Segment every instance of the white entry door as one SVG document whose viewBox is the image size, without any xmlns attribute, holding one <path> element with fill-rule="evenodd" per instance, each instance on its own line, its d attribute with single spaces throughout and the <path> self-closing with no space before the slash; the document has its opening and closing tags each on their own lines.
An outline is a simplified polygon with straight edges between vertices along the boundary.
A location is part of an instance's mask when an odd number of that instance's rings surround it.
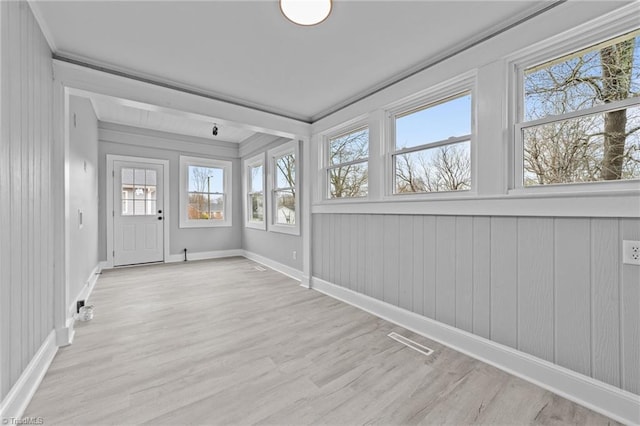
<svg viewBox="0 0 640 426">
<path fill-rule="evenodd" d="M 143 263 L 160 262 L 164 261 L 164 232 L 163 177 L 163 164 L 142 163 L 123 161 L 114 161 L 114 177 L 113 248 L 114 266 L 130 265 Z"/>
</svg>

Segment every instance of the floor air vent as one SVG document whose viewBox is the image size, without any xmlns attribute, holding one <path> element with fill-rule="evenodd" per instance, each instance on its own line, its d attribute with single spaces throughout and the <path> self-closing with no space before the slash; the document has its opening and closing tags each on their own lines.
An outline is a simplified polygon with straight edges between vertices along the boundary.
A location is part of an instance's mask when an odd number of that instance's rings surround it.
<svg viewBox="0 0 640 426">
<path fill-rule="evenodd" d="M 406 346 L 427 356 L 431 355 L 435 351 L 422 345 L 394 332 L 390 332 L 387 336 Z"/>
</svg>

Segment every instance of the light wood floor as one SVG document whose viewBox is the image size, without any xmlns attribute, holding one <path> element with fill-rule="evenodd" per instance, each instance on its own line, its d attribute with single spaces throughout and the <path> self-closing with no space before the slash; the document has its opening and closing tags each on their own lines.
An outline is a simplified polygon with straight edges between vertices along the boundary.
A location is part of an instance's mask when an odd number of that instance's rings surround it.
<svg viewBox="0 0 640 426">
<path fill-rule="evenodd" d="M 129 268 L 103 272 L 90 302 L 95 305 L 95 318 L 87 323 L 77 323 L 74 345 L 60 349 L 24 416 L 43 417 L 45 424 L 99 425 L 104 424 L 254 424 L 475 424 L 615 424 L 610 420 L 533 385 L 329 297 L 301 287 L 295 281 L 273 271 L 257 271 L 254 262 L 242 258 Z M 393 330 L 436 350 L 429 358 L 386 336 Z"/>
</svg>

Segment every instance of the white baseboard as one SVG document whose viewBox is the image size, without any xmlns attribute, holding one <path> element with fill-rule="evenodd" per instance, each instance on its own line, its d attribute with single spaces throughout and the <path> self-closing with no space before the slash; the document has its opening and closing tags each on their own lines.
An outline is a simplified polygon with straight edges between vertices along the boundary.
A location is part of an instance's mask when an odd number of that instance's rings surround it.
<svg viewBox="0 0 640 426">
<path fill-rule="evenodd" d="M 233 249 L 229 250 L 219 250 L 215 251 L 199 252 L 187 253 L 187 260 L 189 261 L 222 258 L 228 257 L 243 256 L 245 252 L 241 249 Z M 184 261 L 184 254 L 171 254 L 168 259 L 165 259 L 165 263 L 171 263 Z"/>
<path fill-rule="evenodd" d="M 525 353 L 403 309 L 314 277 L 312 281 L 312 289 L 359 308 L 381 318 L 440 343 L 537 385 L 559 395 L 620 422 L 628 424 L 640 424 L 640 397 L 634 394 Z"/>
<path fill-rule="evenodd" d="M 13 424 L 12 420 L 21 418 L 25 410 L 39 386 L 53 359 L 57 351 L 58 347 L 56 344 L 56 334 L 53 329 L 49 334 L 10 391 L 0 404 L 0 419 L 3 424 Z"/>
<path fill-rule="evenodd" d="M 248 259 L 249 259 L 266 266 L 289 277 L 302 282 L 303 275 L 302 271 L 296 269 L 273 260 L 258 254 L 244 250 L 242 255 Z"/>
<path fill-rule="evenodd" d="M 99 262 L 94 268 L 87 279 L 86 283 L 74 299 L 70 303 L 67 310 L 67 316 L 64 328 L 60 328 L 56 330 L 56 344 L 59 346 L 67 346 L 72 344 L 75 333 L 74 326 L 77 315 L 77 301 L 82 300 L 88 301 L 95 287 L 101 272 L 106 267 L 106 262 Z"/>
</svg>

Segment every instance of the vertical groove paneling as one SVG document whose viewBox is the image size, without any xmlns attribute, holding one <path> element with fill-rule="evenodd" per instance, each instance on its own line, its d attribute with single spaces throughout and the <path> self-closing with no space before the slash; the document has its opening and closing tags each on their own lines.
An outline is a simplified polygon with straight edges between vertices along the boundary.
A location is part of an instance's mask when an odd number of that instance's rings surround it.
<svg viewBox="0 0 640 426">
<path fill-rule="evenodd" d="M 341 242 L 340 246 L 341 254 L 341 264 L 340 273 L 342 285 L 348 288 L 351 288 L 350 279 L 350 263 L 352 259 L 351 255 L 350 226 L 350 215 L 342 215 L 341 228 Z"/>
<path fill-rule="evenodd" d="M 640 392 L 640 314 L 640 268 L 621 264 L 621 240 L 640 240 L 640 219 L 536 218 L 361 214 L 355 215 L 319 214 L 314 227 L 314 241 L 320 240 L 322 278 L 425 316 L 520 350 L 635 393 Z"/>
<path fill-rule="evenodd" d="M 322 264 L 323 276 L 325 280 L 331 281 L 332 278 L 331 273 L 331 264 L 333 260 L 333 255 L 330 250 L 330 239 L 332 238 L 331 231 L 332 231 L 331 227 L 332 215 L 320 215 L 322 218 L 322 231 L 319 237 L 322 241 L 322 249 L 323 257 Z"/>
<path fill-rule="evenodd" d="M 456 236 L 456 218 L 448 216 L 438 216 L 436 219 L 436 262 L 437 266 L 436 275 L 436 319 L 450 325 L 455 326 L 456 312 L 455 272 Z"/>
<path fill-rule="evenodd" d="M 622 264 L 621 293 L 622 307 L 621 316 L 623 349 L 622 353 L 623 379 L 623 389 L 627 390 L 636 394 L 640 394 L 640 286 L 640 267 L 633 265 L 626 265 Z M 621 230 L 621 240 L 631 240 L 640 241 L 640 220 L 623 219 L 620 224 Z"/>
<path fill-rule="evenodd" d="M 342 255 L 344 240 L 344 233 L 342 227 L 342 223 L 344 215 L 340 214 L 341 215 L 335 215 L 334 220 L 334 232 L 332 232 L 333 238 L 334 240 L 332 253 L 334 253 L 334 258 L 333 279 L 335 283 L 339 285 L 343 285 L 342 276 L 342 267 L 343 259 Z"/>
<path fill-rule="evenodd" d="M 490 267 L 491 269 L 490 224 L 490 218 L 486 217 L 474 217 L 473 220 L 473 321 L 473 333 L 486 338 L 490 338 L 491 300 L 490 286 L 491 282 Z"/>
<path fill-rule="evenodd" d="M 329 219 L 327 225 L 329 232 L 325 235 L 327 246 L 329 249 L 329 257 L 328 278 L 330 282 L 334 283 L 338 283 L 335 271 L 335 265 L 339 258 L 335 250 L 337 234 L 335 227 L 335 223 L 337 219 L 338 215 L 329 215 L 328 218 Z"/>
<path fill-rule="evenodd" d="M 413 274 L 412 307 L 412 311 L 418 314 L 424 314 L 423 308 L 424 300 L 424 291 L 425 287 L 424 272 L 425 259 L 424 252 L 424 246 L 425 242 L 424 237 L 424 220 L 423 216 L 413 216 L 413 231 L 414 235 L 413 242 Z"/>
<path fill-rule="evenodd" d="M 9 126 L 5 119 L 10 107 L 9 96 L 9 87 L 6 66 L 6 55 L 10 33 L 9 29 L 11 24 L 8 18 L 9 6 L 5 3 L 0 3 L 0 145 L 0 204 L 5 207 L 0 208 L 0 228 L 3 236 L 3 240 L 7 239 L 7 233 L 11 227 L 10 208 L 10 172 L 8 160 L 11 154 Z M 11 281 L 10 266 L 11 266 L 9 244 L 0 240 L 0 401 L 8 393 L 10 384 L 10 351 L 9 344 L 11 319 L 9 301 L 11 297 L 11 288 L 7 283 Z"/>
<path fill-rule="evenodd" d="M 456 217 L 455 248 L 455 285 L 456 307 L 456 319 L 455 326 L 466 331 L 472 332 L 473 328 L 473 285 L 472 270 L 473 262 L 472 258 L 473 254 L 472 248 L 473 240 L 473 217 Z"/>
<path fill-rule="evenodd" d="M 399 257 L 398 267 L 399 283 L 399 297 L 398 302 L 400 307 L 412 311 L 413 285 L 414 258 L 413 249 L 414 232 L 413 227 L 413 216 L 404 215 L 399 217 L 398 247 Z"/>
<path fill-rule="evenodd" d="M 436 217 L 432 216 L 425 216 L 423 225 L 424 233 L 424 271 L 424 300 L 423 307 L 424 315 L 432 319 L 436 319 L 436 274 L 437 270 L 436 259 Z"/>
<path fill-rule="evenodd" d="M 322 224 L 321 222 L 326 215 L 316 214 L 312 216 L 312 229 L 311 240 L 312 250 L 311 254 L 312 268 L 311 275 L 324 279 L 324 273 L 322 263 L 323 259 L 322 244 Z"/>
<path fill-rule="evenodd" d="M 21 152 L 22 146 L 22 133 L 21 112 L 23 108 L 21 94 L 22 80 L 21 75 L 21 55 L 20 48 L 23 44 L 21 33 L 22 18 L 20 14 L 11 19 L 10 26 L 11 37 L 17 37 L 18 42 L 11 43 L 10 48 L 11 65 L 7 76 L 12 82 L 10 89 L 11 107 L 9 111 L 10 117 L 10 139 L 11 147 L 9 167 L 11 171 L 10 182 L 11 192 L 10 196 L 11 214 L 11 241 L 12 253 L 22 254 L 22 237 L 21 193 L 23 186 L 21 175 L 22 156 Z M 22 328 L 23 324 L 22 310 L 18 309 L 22 304 L 21 292 L 22 286 L 21 265 L 19 256 L 16 262 L 12 262 L 11 269 L 11 283 L 20 283 L 20 285 L 11 284 L 11 302 L 10 306 L 11 312 L 11 333 L 9 345 L 13 348 L 9 359 L 11 367 L 9 379 L 11 383 L 15 383 L 21 371 L 24 345 L 21 339 L 21 335 L 25 334 Z M 12 7 L 24 8 L 24 4 L 18 3 Z"/>
<path fill-rule="evenodd" d="M 553 219 L 545 218 L 518 218 L 518 225 L 518 336 L 518 349 L 546 360 L 553 362 L 554 349 L 553 344 L 553 285 L 553 249 L 554 239 Z"/>
<path fill-rule="evenodd" d="M 491 223 L 491 340 L 516 348 L 517 342 L 517 219 L 507 217 L 493 217 Z"/>
<path fill-rule="evenodd" d="M 52 262 L 52 230 L 50 190 L 51 186 L 50 166 L 52 125 L 51 120 L 52 96 L 51 53 L 27 2 L 0 2 L 0 130 L 0 236 L 0 378 L 0 399 L 5 397 L 22 373 L 53 327 Z"/>
<path fill-rule="evenodd" d="M 383 261 L 384 265 L 383 272 L 383 300 L 398 307 L 399 286 L 399 271 L 398 267 L 399 259 L 399 243 L 398 239 L 399 223 L 399 217 L 396 215 L 385 215 L 383 218 L 383 231 L 384 239 L 383 244 L 384 256 Z"/>
<path fill-rule="evenodd" d="M 592 374 L 594 378 L 616 386 L 620 386 L 620 342 L 619 323 L 620 319 L 619 298 L 619 262 L 620 256 L 618 240 L 619 230 L 617 219 L 598 219 L 591 220 L 591 280 L 592 286 L 591 290 L 592 312 L 591 320 L 592 334 Z"/>
<path fill-rule="evenodd" d="M 582 373 L 590 376 L 590 351 L 591 347 L 590 336 L 590 269 L 591 265 L 590 246 L 590 223 L 589 219 L 556 218 L 555 223 L 555 316 L 556 320 L 555 363 Z"/>
<path fill-rule="evenodd" d="M 342 239 L 341 274 L 341 278 L 344 286 L 348 288 L 352 288 L 351 282 L 350 271 L 351 266 L 350 265 L 353 261 L 351 246 L 351 236 L 350 232 L 351 216 L 351 214 L 343 215 L 342 224 Z"/>
<path fill-rule="evenodd" d="M 366 225 L 366 215 L 357 215 L 356 218 L 358 231 L 355 238 L 358 243 L 358 265 L 357 272 L 358 276 L 357 283 L 357 291 L 366 294 L 366 269 L 367 249 L 366 238 L 365 238 L 367 230 Z"/>
<path fill-rule="evenodd" d="M 370 218 L 369 234 L 373 236 L 372 243 L 369 247 L 373 254 L 369 257 L 372 259 L 372 264 L 370 269 L 371 273 L 372 290 L 371 295 L 379 300 L 384 300 L 383 291 L 383 216 L 377 215 L 372 215 Z"/>
<path fill-rule="evenodd" d="M 358 269 L 361 267 L 359 262 L 360 254 L 359 250 L 358 225 L 358 215 L 349 215 L 349 224 L 350 254 L 347 260 L 349 267 L 349 276 L 350 288 L 357 292 L 359 283 L 358 276 Z"/>
</svg>

